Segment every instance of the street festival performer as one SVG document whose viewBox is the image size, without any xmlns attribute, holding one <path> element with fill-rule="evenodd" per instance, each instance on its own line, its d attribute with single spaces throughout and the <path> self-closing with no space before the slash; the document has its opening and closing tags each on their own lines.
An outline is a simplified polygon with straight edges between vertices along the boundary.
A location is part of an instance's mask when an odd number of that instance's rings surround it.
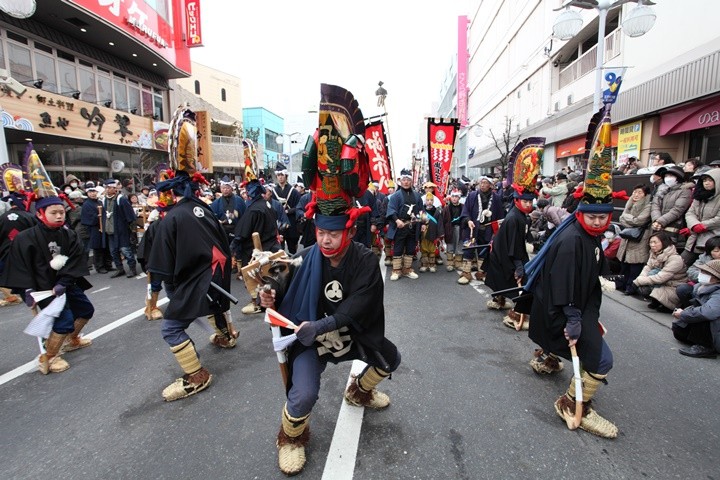
<svg viewBox="0 0 720 480">
<path fill-rule="evenodd" d="M 84 292 L 93 286 L 84 278 L 89 272 L 82 242 L 73 230 L 65 228 L 65 203 L 74 208 L 64 193 L 58 194 L 33 146 L 29 143 L 26 150 L 23 167 L 26 180 L 32 188 L 33 194 L 30 200 L 35 202 L 36 217 L 42 222 L 33 227 L 22 231 L 16 235 L 7 258 L 0 285 L 24 292 L 26 304 L 30 307 L 46 308 L 57 299 L 60 304 L 57 316 L 53 315 L 52 326 L 44 345 L 45 352 L 40 354 L 38 368 L 42 374 L 63 372 L 69 368 L 69 364 L 61 357 L 62 353 L 90 346 L 92 340 L 80 337 L 80 332 L 94 314 L 94 307 Z M 42 295 L 43 299 L 37 302 L 32 294 Z"/>
<path fill-rule="evenodd" d="M 224 313 L 229 309 L 231 273 L 231 255 L 226 233 L 208 206 L 197 197 L 201 184 L 208 184 L 198 169 L 202 166 L 198 161 L 195 113 L 186 106 L 181 106 L 175 112 L 171 121 L 169 136 L 170 166 L 169 179 L 155 185 L 158 192 L 171 192 L 175 197 L 174 205 L 159 224 L 151 249 L 148 261 L 148 269 L 154 281 L 161 280 L 174 286 L 161 326 L 162 335 L 185 374 L 163 390 L 162 395 L 166 401 L 181 399 L 206 389 L 212 381 L 212 375 L 201 364 L 193 342 L 185 331 L 199 316 L 214 315 L 217 333 L 230 342 L 232 337 Z"/>
<path fill-rule="evenodd" d="M 363 194 L 369 179 L 369 167 L 363 144 L 364 120 L 358 105 L 351 93 L 337 86 L 322 84 L 318 127 L 313 140 L 308 142 L 303 159 L 304 182 L 313 190 L 313 201 L 308 205 L 307 216 L 315 219 L 317 243 L 299 253 L 304 261 L 294 271 L 286 294 L 275 290 L 260 292 L 261 305 L 269 309 L 278 307 L 281 314 L 299 327 L 295 331 L 283 329 L 284 334 L 298 339 L 287 348 L 289 372 L 287 386 L 287 400 L 282 410 L 281 425 L 277 440 L 280 470 L 287 475 L 299 474 L 305 464 L 305 447 L 309 438 L 309 416 L 318 398 L 321 375 L 327 364 L 360 359 L 368 364 L 361 374 L 352 377 L 343 397 L 349 404 L 377 409 L 386 408 L 390 403 L 389 397 L 376 389 L 377 385 L 397 369 L 400 363 L 400 355 L 395 345 L 385 338 L 384 285 L 377 258 L 371 250 L 353 241 L 356 230 L 355 221 L 368 207 L 356 208 L 354 199 Z M 323 136 L 325 148 L 321 149 L 319 140 Z"/>
<path fill-rule="evenodd" d="M 529 232 L 529 214 L 533 209 L 533 200 L 537 197 L 536 178 L 539 173 L 544 150 L 545 138 L 535 137 L 520 141 L 510 154 L 509 160 L 512 164 L 513 178 L 512 183 L 514 202 L 493 240 L 491 253 L 488 258 L 485 283 L 495 292 L 513 288 L 521 285 L 524 274 L 524 265 L 529 259 L 527 244 Z M 528 328 L 529 315 L 516 306 L 503 319 L 503 325 L 519 330 Z M 504 295 L 494 294 L 492 299 L 486 303 L 489 309 L 500 309 L 509 307 Z"/>
<path fill-rule="evenodd" d="M 619 434 L 617 427 L 594 411 L 592 400 L 599 385 L 606 382 L 606 378 L 613 365 L 613 356 L 603 337 L 604 329 L 599 321 L 602 293 L 601 278 L 607 269 L 599 238 L 610 224 L 613 209 L 612 198 L 624 196 L 624 192 L 613 193 L 611 185 L 612 177 L 610 103 L 591 118 L 586 141 L 586 158 L 590 156 L 583 190 L 575 194 L 581 198 L 577 211 L 560 225 L 533 260 L 527 265 L 528 283 L 523 289 L 532 293 L 532 319 L 528 336 L 542 348 L 541 354 L 558 355 L 567 359 L 571 359 L 571 347 L 576 347 L 582 369 L 582 416 L 578 426 L 576 398 L 576 385 L 572 380 L 566 393 L 555 401 L 555 412 L 565 421 L 570 429 L 580 428 L 601 437 L 614 438 Z"/>
</svg>

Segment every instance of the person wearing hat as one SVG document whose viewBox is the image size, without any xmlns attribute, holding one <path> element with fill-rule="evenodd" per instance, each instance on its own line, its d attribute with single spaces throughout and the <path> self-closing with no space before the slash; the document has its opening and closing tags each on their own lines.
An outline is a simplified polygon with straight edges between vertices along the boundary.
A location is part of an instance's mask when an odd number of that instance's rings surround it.
<svg viewBox="0 0 720 480">
<path fill-rule="evenodd" d="M 356 232 L 355 219 L 369 207 L 356 207 L 353 198 L 360 197 L 367 185 L 367 159 L 359 136 L 365 133 L 362 114 L 353 99 L 353 108 L 339 108 L 330 115 L 325 104 L 326 98 L 331 107 L 347 100 L 348 92 L 338 87 L 322 85 L 323 99 L 320 108 L 320 119 L 328 119 L 321 127 L 329 139 L 341 145 L 348 156 L 343 158 L 344 166 L 353 162 L 356 179 L 346 177 L 347 182 L 341 182 L 340 168 L 321 171 L 320 162 L 326 162 L 331 167 L 340 163 L 339 152 L 327 151 L 328 157 L 319 158 L 316 145 L 308 145 L 303 163 L 304 171 L 313 173 L 312 182 L 308 182 L 315 195 L 306 215 L 315 219 L 317 244 L 297 254 L 303 259 L 301 265 L 294 269 L 286 292 L 260 291 L 261 306 L 278 310 L 281 314 L 299 326 L 294 332 L 298 339 L 288 347 L 287 360 L 292 375 L 287 386 L 287 398 L 281 414 L 281 426 L 276 441 L 280 471 L 292 476 L 303 470 L 306 461 L 305 446 L 309 439 L 309 419 L 318 399 L 322 375 L 328 363 L 338 363 L 361 358 L 368 364 L 359 375 L 353 376 L 344 394 L 345 401 L 352 405 L 380 409 L 389 407 L 390 396 L 377 390 L 377 385 L 399 368 L 401 357 L 396 346 L 385 337 L 384 285 L 379 263 L 371 250 L 352 240 Z M 337 110 L 356 114 L 339 124 L 353 129 L 346 139 L 334 125 L 333 116 L 341 114 Z M 347 95 L 335 95 L 336 90 L 341 90 Z M 290 334 L 292 330 L 282 329 L 283 333 Z"/>
<path fill-rule="evenodd" d="M 379 186 L 379 182 L 375 181 L 371 181 L 368 185 L 367 191 L 372 199 L 368 202 L 372 210 L 370 216 L 370 247 L 374 254 L 381 260 L 383 245 L 382 239 L 384 235 L 383 230 L 386 224 L 387 202 L 386 195 L 381 192 Z"/>
<path fill-rule="evenodd" d="M 63 303 L 62 310 L 53 320 L 51 330 L 45 342 L 45 352 L 38 357 L 38 369 L 43 374 L 63 372 L 69 368 L 69 364 L 61 357 L 61 353 L 91 346 L 91 340 L 80 336 L 81 331 L 93 316 L 94 308 L 84 291 L 93 286 L 84 278 L 89 274 L 83 247 L 75 232 L 65 227 L 65 203 L 56 193 L 39 157 L 29 143 L 26 152 L 27 163 L 26 178 L 32 179 L 36 216 L 40 222 L 33 227 L 22 231 L 16 235 L 6 259 L 6 264 L 14 267 L 4 269 L 0 278 L 0 284 L 24 292 L 26 304 L 30 307 L 46 308 L 56 297 Z M 50 290 L 53 295 L 36 303 L 32 293 Z"/>
<path fill-rule="evenodd" d="M 496 224 L 506 216 L 501 195 L 493 190 L 492 181 L 488 176 L 480 176 L 477 189 L 469 193 L 463 206 L 461 217 L 462 228 L 461 237 L 463 241 L 473 242 L 477 245 L 486 245 L 490 243 L 495 231 L 492 224 Z M 479 253 L 477 249 L 464 249 L 455 256 L 455 262 L 461 265 L 462 273 L 456 282 L 461 285 L 469 284 L 472 279 L 471 271 L 473 266 L 473 260 L 477 261 L 475 279 L 481 281 L 485 279 L 486 274 L 482 267 L 484 262 L 488 257 L 490 248 L 482 248 Z"/>
<path fill-rule="evenodd" d="M 25 209 L 28 200 L 25 194 L 25 187 L 22 175 L 22 168 L 14 164 L 7 163 L 0 166 L 1 180 L 4 185 L 4 191 L 9 193 L 1 199 L 3 204 L 8 206 L 8 210 L 0 214 L 0 276 L 4 270 L 5 260 L 14 239 L 19 232 L 34 227 L 38 222 L 36 217 Z M 11 292 L 8 288 L 0 287 L 5 299 L 0 301 L 0 306 L 4 306 L 21 303 L 23 301 L 21 296 Z"/>
<path fill-rule="evenodd" d="M 70 192 L 64 191 L 67 186 L 72 191 L 80 190 L 82 192 L 80 179 L 72 174 L 68 174 L 65 178 L 63 186 L 61 187 L 65 193 L 69 195 Z"/>
<path fill-rule="evenodd" d="M 103 201 L 102 218 L 102 230 L 106 245 L 109 247 L 111 257 L 117 271 L 110 278 L 116 278 L 125 275 L 121 253 L 126 259 L 128 266 L 127 278 L 137 277 L 136 261 L 131 246 L 131 235 L 136 235 L 135 228 L 137 217 L 130 203 L 125 195 L 118 193 L 117 182 L 114 178 L 105 180 L 105 197 Z"/>
<path fill-rule="evenodd" d="M 705 251 L 705 242 L 709 239 L 720 234 L 720 169 L 712 169 L 700 176 L 692 194 L 692 202 L 684 217 L 687 227 L 680 233 L 688 237 L 681 255 L 687 267 L 692 265 L 699 255 Z"/>
<path fill-rule="evenodd" d="M 462 259 L 461 216 L 464 206 L 460 204 L 461 192 L 459 189 L 455 188 L 450 191 L 450 198 L 443 210 L 443 221 L 444 237 L 446 245 L 447 264 L 446 269 L 448 271 L 459 270 L 462 265 Z"/>
<path fill-rule="evenodd" d="M 513 205 L 500 225 L 493 239 L 493 245 L 485 266 L 485 284 L 495 292 L 506 290 L 518 286 L 524 278 L 524 265 L 528 260 L 528 249 L 525 242 L 532 242 L 529 230 L 529 215 L 533 210 L 533 202 L 537 197 L 536 178 L 539 172 L 544 146 L 544 138 L 535 137 L 521 140 L 514 148 L 509 159 L 513 165 L 513 182 L 514 198 Z M 528 321 L 527 316 L 523 316 L 508 304 L 504 294 L 494 294 L 486 304 L 487 308 L 499 310 L 509 308 L 510 312 L 503 319 L 503 324 L 513 329 L 518 322 L 526 330 Z"/>
<path fill-rule="evenodd" d="M 561 207 L 568 193 L 567 176 L 564 172 L 558 172 L 555 177 L 555 184 L 551 186 L 544 186 L 541 191 L 542 194 L 547 195 L 554 206 Z"/>
<path fill-rule="evenodd" d="M 303 181 L 301 176 L 298 176 L 296 183 L 295 182 L 294 187 L 298 192 L 301 197 L 305 194 L 306 189 Z"/>
<path fill-rule="evenodd" d="M 390 197 L 395 193 L 396 189 L 395 190 L 396 183 L 392 180 L 387 180 L 387 192 L 381 200 L 381 202 L 378 206 L 378 212 L 379 218 L 377 223 L 382 239 L 382 248 L 385 256 L 384 265 L 387 266 L 392 266 L 393 250 L 393 241 L 387 237 L 387 233 L 389 229 L 389 223 L 387 217 L 387 211 Z"/>
<path fill-rule="evenodd" d="M 662 167 L 655 173 L 663 177 L 663 185 L 659 187 L 652 198 L 651 215 L 651 230 L 655 232 L 663 230 L 667 232 L 675 245 L 681 250 L 685 243 L 685 239 L 679 232 L 685 228 L 685 215 L 691 205 L 693 193 L 693 183 L 685 181 L 685 175 L 680 167 L 672 165 L 668 167 Z"/>
<path fill-rule="evenodd" d="M 201 174 L 194 141 L 179 142 L 179 138 L 189 138 L 196 135 L 195 113 L 186 106 L 180 106 L 174 113 L 170 125 L 170 165 L 175 171 L 168 172 L 167 178 L 156 185 L 164 205 L 174 204 L 157 227 L 147 260 L 147 269 L 153 282 L 161 281 L 174 286 L 160 326 L 162 336 L 184 373 L 161 392 L 164 400 L 169 402 L 188 397 L 204 390 L 212 383 L 213 375 L 200 362 L 194 343 L 187 332 L 188 327 L 199 317 L 212 315 L 215 320 L 212 342 L 219 346 L 224 346 L 215 341 L 215 336 L 221 336 L 226 346 L 235 336 L 225 314 L 229 309 L 230 300 L 227 294 L 231 289 L 231 253 L 226 234 L 210 208 L 197 197 L 203 185 L 209 184 Z"/>
<path fill-rule="evenodd" d="M 413 270 L 412 266 L 417 247 L 417 230 L 415 221 L 423 206 L 421 196 L 412 189 L 412 175 L 409 169 L 401 169 L 400 188 L 389 199 L 387 211 L 388 229 L 387 236 L 393 243 L 392 270 L 390 281 L 396 281 L 402 276 L 412 279 L 418 279 L 417 275 Z"/>
<path fill-rule="evenodd" d="M 306 217 L 305 214 L 307 206 L 312 200 L 312 192 L 309 190 L 305 190 L 305 192 L 301 197 L 296 207 L 296 222 L 298 230 L 301 235 L 299 242 L 305 248 L 311 246 L 316 243 L 315 232 L 315 227 L 314 220 Z"/>
<path fill-rule="evenodd" d="M 279 232 L 283 238 L 283 242 L 287 247 L 287 251 L 291 254 L 296 253 L 300 235 L 297 228 L 295 210 L 300 199 L 300 194 L 287 181 L 288 172 L 286 167 L 282 163 L 278 163 L 275 170 L 277 180 L 277 184 L 271 189 L 273 197 L 281 204 L 289 220 L 289 224 Z"/>
<path fill-rule="evenodd" d="M 720 348 L 720 260 L 714 259 L 698 267 L 699 271 L 698 280 L 693 289 L 693 295 L 698 305 L 683 309 L 679 308 L 675 309 L 672 314 L 675 319 L 672 324 L 672 330 L 675 338 L 688 346 L 679 349 L 679 353 L 686 356 L 698 358 L 716 358 Z"/>
<path fill-rule="evenodd" d="M 139 194 L 138 195 L 138 200 L 140 204 L 140 205 L 145 206 L 147 205 L 147 200 L 149 195 L 150 189 L 150 187 L 146 185 L 143 185 Z"/>
<path fill-rule="evenodd" d="M 245 213 L 235 227 L 234 251 L 239 252 L 241 267 L 250 264 L 253 248 L 252 234 L 255 232 L 259 233 L 263 251 L 270 252 L 276 252 L 281 250 L 281 246 L 278 240 L 277 214 L 267 199 L 272 195 L 272 191 L 264 187 L 256 178 L 245 184 L 249 199 Z M 257 293 L 253 292 L 250 302 L 241 309 L 242 313 L 248 315 L 260 313 L 261 309 L 256 301 Z"/>
<path fill-rule="evenodd" d="M 604 383 L 613 363 L 612 353 L 602 335 L 599 319 L 603 294 L 599 277 L 606 272 L 606 259 L 601 253 L 600 237 L 610 224 L 613 210 L 612 197 L 611 125 L 608 106 L 591 119 L 586 140 L 586 156 L 588 167 L 580 202 L 576 212 L 565 220 L 526 268 L 527 280 L 522 290 L 533 294 L 529 338 L 541 347 L 530 362 L 536 373 L 555 373 L 564 369 L 558 357 L 571 359 L 570 346 L 576 347 L 582 370 L 582 417 L 579 428 L 604 438 L 615 438 L 618 433 L 617 427 L 597 413 L 591 402 L 600 384 Z M 570 429 L 575 428 L 574 419 L 576 400 L 575 382 L 572 378 L 569 387 L 554 403 L 555 411 L 567 424 Z"/>
<path fill-rule="evenodd" d="M 234 183 L 229 177 L 225 176 L 220 180 L 220 186 L 221 196 L 213 201 L 210 206 L 211 209 L 221 224 L 228 237 L 228 242 L 232 242 L 234 238 L 234 232 L 237 224 L 246 210 L 246 204 L 241 197 L 234 192 Z M 233 271 L 239 271 L 239 267 L 237 267 L 237 262 L 239 258 L 234 256 L 233 261 Z"/>
<path fill-rule="evenodd" d="M 370 209 L 368 213 L 360 215 L 356 221 L 357 232 L 355 238 L 356 241 L 364 245 L 368 248 L 371 248 L 372 244 L 372 235 L 376 228 L 371 219 L 378 217 L 376 197 L 368 183 L 368 187 L 360 197 L 356 199 L 357 204 L 362 207 L 366 206 Z"/>
<path fill-rule="evenodd" d="M 80 214 L 80 222 L 84 226 L 87 233 L 87 239 L 85 247 L 88 252 L 92 249 L 93 255 L 93 265 L 97 273 L 103 274 L 107 273 L 105 257 L 106 249 L 104 245 L 104 238 L 100 226 L 100 221 L 102 217 L 102 203 L 98 197 L 98 191 L 97 187 L 91 187 L 86 190 L 87 198 L 83 203 Z"/>
</svg>

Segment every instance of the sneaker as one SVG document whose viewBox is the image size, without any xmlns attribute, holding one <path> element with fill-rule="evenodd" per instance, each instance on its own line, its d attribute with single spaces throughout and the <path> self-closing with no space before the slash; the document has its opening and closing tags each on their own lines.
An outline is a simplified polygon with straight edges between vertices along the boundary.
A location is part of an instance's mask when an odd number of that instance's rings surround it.
<svg viewBox="0 0 720 480">
<path fill-rule="evenodd" d="M 391 273 L 390 280 L 392 281 L 396 281 L 398 280 L 400 276 L 400 272 L 398 271 L 394 271 Z"/>
<path fill-rule="evenodd" d="M 428 271 L 428 268 L 425 266 L 421 266 L 419 270 L 422 273 L 424 273 Z"/>
<path fill-rule="evenodd" d="M 411 269 L 402 275 L 410 279 L 415 279 L 419 278 L 417 274 Z"/>
<path fill-rule="evenodd" d="M 453 271 L 454 270 L 454 266 L 453 264 L 449 264 L 446 266 L 446 270 L 449 272 Z"/>
<path fill-rule="evenodd" d="M 201 368 L 199 371 L 191 375 L 186 374 L 182 377 L 177 379 L 171 384 L 163 390 L 162 395 L 166 402 L 172 401 L 193 395 L 207 388 L 211 383 L 213 376 L 205 368 Z"/>
<path fill-rule="evenodd" d="M 436 267 L 434 266 L 430 266 L 428 270 L 429 270 L 430 273 L 436 273 Z"/>
</svg>

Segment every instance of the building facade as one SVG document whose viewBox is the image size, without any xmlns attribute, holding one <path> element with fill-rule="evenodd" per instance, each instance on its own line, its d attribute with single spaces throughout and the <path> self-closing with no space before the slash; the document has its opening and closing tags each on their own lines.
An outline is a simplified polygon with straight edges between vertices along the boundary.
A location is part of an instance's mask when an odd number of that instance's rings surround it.
<svg viewBox="0 0 720 480">
<path fill-rule="evenodd" d="M 169 93 L 169 80 L 189 76 L 191 69 L 187 30 L 188 4 L 199 4 L 182 0 L 118 2 L 98 0 L 37 1 L 36 11 L 26 18 L 18 18 L 0 11 L 0 107 L 8 161 L 21 163 L 27 143 L 32 142 L 54 181 L 59 185 L 67 175 L 73 174 L 84 180 L 98 180 L 112 176 L 119 178 L 134 176 L 144 181 L 156 163 L 167 162 L 167 122 L 172 112 Z"/>
<path fill-rule="evenodd" d="M 284 133 L 284 119 L 276 114 L 262 107 L 243 108 L 243 117 L 244 133 L 246 137 L 252 139 L 258 146 L 258 163 L 264 174 L 264 178 L 272 178 L 271 174 L 279 162 L 287 166 L 290 166 L 290 157 L 284 157 L 284 148 L 285 140 L 282 136 Z M 278 136 L 283 140 L 278 144 Z"/>
<path fill-rule="evenodd" d="M 515 139 L 536 136 L 546 137 L 543 173 L 549 175 L 567 166 L 581 170 L 585 133 L 592 114 L 599 21 L 597 9 L 580 10 L 584 24 L 579 33 L 565 42 L 551 36 L 561 2 L 554 0 L 535 0 L 519 1 L 492 0 L 476 2 L 468 32 L 468 125 L 478 127 L 482 135 L 467 135 L 467 151 L 473 154 L 466 160 L 469 168 L 495 168 L 499 156 L 490 135 L 500 133 L 508 126 Z M 608 12 L 604 38 L 603 68 L 627 66 L 620 93 L 612 112 L 614 156 L 618 164 L 630 155 L 638 157 L 642 165 L 647 165 L 649 154 L 666 150 L 678 163 L 695 156 L 706 163 L 720 157 L 720 35 L 714 27 L 714 20 L 720 12 L 720 4 L 711 0 L 696 0 L 692 2 L 659 2 L 652 7 L 656 15 L 655 25 L 643 36 L 631 38 L 623 33 L 623 21 L 638 4 L 630 2 Z"/>
</svg>

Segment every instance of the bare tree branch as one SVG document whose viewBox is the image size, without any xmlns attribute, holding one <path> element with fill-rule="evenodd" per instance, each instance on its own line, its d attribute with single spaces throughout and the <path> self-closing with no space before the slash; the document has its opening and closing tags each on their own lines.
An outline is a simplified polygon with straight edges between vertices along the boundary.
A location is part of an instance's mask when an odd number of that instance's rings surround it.
<svg viewBox="0 0 720 480">
<path fill-rule="evenodd" d="M 496 136 L 492 129 L 489 130 L 489 134 L 494 143 L 495 148 L 499 151 L 500 156 L 495 165 L 500 168 L 501 178 L 505 178 L 507 172 L 509 156 L 512 150 L 519 139 L 519 134 L 513 135 L 513 122 L 511 117 L 505 117 L 505 120 L 501 137 L 499 138 Z"/>
</svg>

